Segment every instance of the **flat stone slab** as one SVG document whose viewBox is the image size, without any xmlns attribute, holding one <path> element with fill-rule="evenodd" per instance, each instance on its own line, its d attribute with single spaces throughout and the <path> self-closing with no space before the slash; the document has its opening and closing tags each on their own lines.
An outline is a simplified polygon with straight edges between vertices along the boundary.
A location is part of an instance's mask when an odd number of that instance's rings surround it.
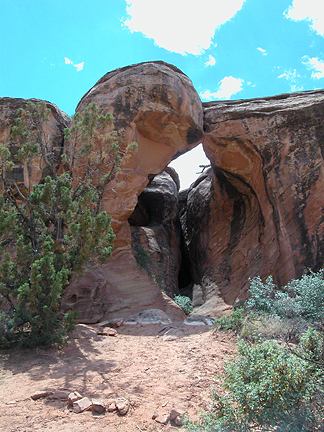
<svg viewBox="0 0 324 432">
<path fill-rule="evenodd" d="M 141 312 L 137 314 L 129 316 L 124 322 L 124 325 L 132 325 L 141 324 L 141 325 L 158 324 L 163 325 L 172 324 L 172 320 L 170 318 L 166 313 L 159 309 L 149 309 Z"/>
<path fill-rule="evenodd" d="M 188 325 L 204 325 L 211 326 L 215 323 L 214 322 L 212 318 L 201 315 L 191 315 L 184 320 L 183 324 Z"/>
</svg>

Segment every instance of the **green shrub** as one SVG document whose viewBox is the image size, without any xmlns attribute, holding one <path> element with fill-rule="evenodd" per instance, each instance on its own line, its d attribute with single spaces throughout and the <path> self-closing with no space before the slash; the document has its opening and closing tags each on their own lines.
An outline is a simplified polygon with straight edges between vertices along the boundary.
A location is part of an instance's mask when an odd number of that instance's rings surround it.
<svg viewBox="0 0 324 432">
<path fill-rule="evenodd" d="M 179 295 L 175 295 L 174 298 L 175 303 L 183 310 L 186 315 L 188 315 L 192 312 L 193 308 L 192 302 L 190 298 L 186 296 Z"/>
<path fill-rule="evenodd" d="M 263 311 L 273 315 L 277 315 L 281 317 L 290 318 L 302 317 L 306 320 L 314 322 L 321 322 L 324 318 L 324 287 L 323 270 L 316 273 L 305 274 L 298 280 L 292 280 L 281 290 L 277 290 L 270 275 L 264 284 L 259 276 L 251 280 L 249 291 L 251 295 L 244 306 L 249 310 Z"/>
<path fill-rule="evenodd" d="M 238 345 L 239 352 L 237 357 L 225 365 L 225 375 L 223 381 L 224 397 L 216 393 L 213 396 L 213 404 L 211 412 L 205 414 L 198 423 L 189 423 L 189 430 L 209 432 L 220 431 L 247 431 L 257 427 L 266 430 L 271 427 L 278 431 L 294 432 L 315 430 L 322 425 L 323 407 L 320 412 L 314 402 L 318 396 L 318 390 L 323 382 L 323 376 L 314 373 L 314 366 L 282 348 L 276 342 L 266 341 L 255 345 L 241 341 Z"/>
<path fill-rule="evenodd" d="M 215 330 L 230 330 L 235 332 L 236 333 L 240 330 L 243 324 L 246 314 L 243 308 L 239 307 L 241 308 L 235 308 L 229 316 L 223 316 L 219 318 L 216 318 L 214 322 L 214 326 L 213 326 Z"/>
</svg>

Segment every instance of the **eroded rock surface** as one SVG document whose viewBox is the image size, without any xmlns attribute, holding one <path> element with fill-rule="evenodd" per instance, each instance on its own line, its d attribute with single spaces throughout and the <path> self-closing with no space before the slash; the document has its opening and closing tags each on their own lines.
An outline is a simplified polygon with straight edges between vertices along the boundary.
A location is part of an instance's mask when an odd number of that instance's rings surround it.
<svg viewBox="0 0 324 432">
<path fill-rule="evenodd" d="M 212 170 L 189 191 L 189 214 L 191 196 L 196 203 L 205 201 L 204 221 L 203 227 L 191 220 L 194 241 L 188 236 L 188 243 L 192 242 L 195 253 L 202 257 L 197 269 L 198 274 L 208 282 L 202 284 L 205 297 L 213 288 L 228 303 L 245 298 L 249 277 L 273 275 L 280 287 L 293 278 L 299 277 L 310 269 L 317 270 L 323 267 L 324 237 L 323 198 L 322 191 L 324 186 L 323 165 L 324 139 L 324 91 L 311 91 L 268 98 L 244 101 L 213 102 L 204 104 L 205 126 L 204 149 L 212 164 Z"/>
<path fill-rule="evenodd" d="M 175 171 L 171 168 L 168 168 L 160 174 L 154 177 L 138 198 L 138 203 L 133 213 L 129 219 L 132 235 L 132 250 L 137 262 L 157 283 L 162 290 L 172 298 L 174 294 L 178 294 L 178 277 L 181 259 L 180 254 L 180 226 L 178 216 L 178 198 L 179 180 Z"/>
<path fill-rule="evenodd" d="M 162 309 L 172 317 L 182 319 L 182 311 L 161 292 L 156 280 L 138 266 L 131 250 L 131 231 L 128 219 L 133 212 L 140 194 L 148 183 L 150 176 L 160 174 L 171 160 L 178 154 L 183 153 L 200 143 L 203 132 L 203 119 L 202 104 L 189 78 L 176 68 L 163 62 L 150 62 L 118 69 L 105 75 L 82 99 L 76 110 L 82 112 L 89 103 L 96 102 L 100 112 L 108 111 L 113 114 L 120 144 L 123 149 L 134 140 L 138 143 L 138 152 L 122 164 L 120 171 L 103 197 L 103 209 L 112 215 L 113 228 L 116 234 L 114 255 L 105 266 L 90 270 L 82 280 L 73 282 L 66 291 L 63 300 L 63 308 L 78 308 L 81 312 L 80 317 L 83 322 L 94 322 L 110 318 L 127 316 L 145 309 L 154 308 Z M 165 238 L 165 243 L 173 240 Z"/>
<path fill-rule="evenodd" d="M 255 100 L 214 102 L 202 104 L 189 78 L 173 66 L 162 62 L 149 62 L 123 68 L 106 74 L 82 99 L 77 108 L 80 113 L 91 102 L 96 102 L 100 112 L 110 111 L 114 116 L 119 140 L 123 149 L 134 140 L 138 145 L 138 152 L 123 162 L 120 171 L 103 197 L 103 207 L 112 217 L 116 238 L 114 254 L 105 265 L 89 268 L 82 279 L 73 281 L 63 295 L 63 309 L 79 309 L 81 321 L 90 323 L 125 317 L 149 309 L 161 309 L 172 319 L 183 320 L 183 313 L 161 290 L 172 296 L 179 288 L 192 290 L 195 305 L 200 307 L 196 313 L 213 315 L 227 311 L 230 304 L 246 297 L 249 277 L 273 275 L 280 286 L 308 271 L 322 269 L 324 262 L 324 201 L 322 191 L 324 187 L 323 159 L 324 151 L 324 91 L 312 91 Z M 196 146 L 201 140 L 212 167 L 203 173 L 188 191 L 178 194 L 177 180 L 170 170 L 162 172 L 172 159 Z M 58 161 L 63 144 L 63 131 L 71 120 L 55 106 L 47 103 L 51 110 L 50 121 L 44 129 Z M 23 99 L 0 98 L 0 141 L 11 147 L 10 129 L 18 109 L 28 103 Z M 43 162 L 40 156 L 28 167 L 16 166 L 16 181 L 36 183 L 46 175 Z M 153 257 L 153 271 L 143 271 L 134 257 L 141 247 Z M 179 200 L 183 237 L 178 232 L 176 207 Z M 26 179 L 27 167 L 31 173 L 30 179 Z"/>
</svg>

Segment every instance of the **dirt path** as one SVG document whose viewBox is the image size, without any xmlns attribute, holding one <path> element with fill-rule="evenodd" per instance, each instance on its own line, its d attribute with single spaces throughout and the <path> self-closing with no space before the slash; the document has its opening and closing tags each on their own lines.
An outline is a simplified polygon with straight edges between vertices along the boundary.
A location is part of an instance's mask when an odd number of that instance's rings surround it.
<svg viewBox="0 0 324 432">
<path fill-rule="evenodd" d="M 215 382 L 216 374 L 223 371 L 223 361 L 232 354 L 235 347 L 235 338 L 222 333 L 215 333 L 208 331 L 206 326 L 185 326 L 181 324 L 175 328 L 167 329 L 157 325 L 143 326 L 123 326 L 119 328 L 117 337 L 99 336 L 94 326 L 78 325 L 69 344 L 61 350 L 42 350 L 5 352 L 1 354 L 0 399 L 1 420 L 0 425 L 3 432 L 33 432 L 37 431 L 74 432 L 149 432 L 162 431 L 169 432 L 183 429 L 168 425 L 164 426 L 151 419 L 154 411 L 160 415 L 169 413 L 173 406 L 183 407 L 191 418 L 195 418 L 201 409 L 208 409 L 208 405 L 211 385 L 219 386 Z M 35 392 L 42 389 L 76 391 L 86 396 L 104 400 L 106 404 L 117 397 L 127 398 L 132 405 L 126 417 L 111 412 L 95 416 L 89 411 L 77 414 L 70 410 L 65 401 L 45 399 L 33 400 L 29 397 Z"/>
</svg>

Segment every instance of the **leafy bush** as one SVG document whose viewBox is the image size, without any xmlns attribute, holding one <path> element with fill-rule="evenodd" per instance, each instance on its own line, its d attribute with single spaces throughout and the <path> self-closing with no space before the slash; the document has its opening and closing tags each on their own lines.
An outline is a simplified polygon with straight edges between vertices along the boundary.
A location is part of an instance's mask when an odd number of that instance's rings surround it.
<svg viewBox="0 0 324 432">
<path fill-rule="evenodd" d="M 259 277 L 252 279 L 250 290 L 251 296 L 245 304 L 245 309 L 235 309 L 230 317 L 222 317 L 216 321 L 216 328 L 233 330 L 254 343 L 241 340 L 238 345 L 238 355 L 225 365 L 225 373 L 223 379 L 223 395 L 213 393 L 212 410 L 202 415 L 199 422 L 187 422 L 188 430 L 201 432 L 250 431 L 256 430 L 283 432 L 324 431 L 324 335 L 315 329 L 320 327 L 324 317 L 324 290 L 323 271 L 303 276 L 300 280 L 293 280 L 281 291 L 277 290 L 272 278 L 268 278 L 264 284 Z M 298 333 L 299 345 L 284 344 L 280 345 L 276 342 L 262 339 L 276 337 L 283 338 L 292 334 L 291 328 Z"/>
<path fill-rule="evenodd" d="M 288 318 L 302 317 L 306 320 L 314 322 L 323 320 L 324 316 L 324 287 L 323 270 L 316 273 L 305 274 L 298 280 L 292 280 L 281 290 L 277 290 L 270 275 L 264 284 L 260 277 L 252 278 L 249 290 L 251 295 L 245 305 L 249 310 L 263 311 L 275 315 Z"/>
<path fill-rule="evenodd" d="M 213 326 L 215 330 L 230 330 L 235 332 L 236 333 L 240 330 L 243 324 L 246 314 L 243 308 L 241 307 L 239 308 L 234 308 L 230 316 L 222 316 L 218 318 L 216 318 L 214 322 L 214 326 Z"/>
<path fill-rule="evenodd" d="M 315 373 L 315 367 L 308 362 L 281 348 L 276 342 L 266 341 L 255 345 L 241 341 L 238 345 L 239 352 L 237 357 L 225 365 L 225 374 L 223 382 L 224 396 L 214 393 L 212 411 L 203 416 L 198 423 L 189 423 L 190 430 L 209 432 L 213 431 L 245 431 L 252 430 L 256 427 L 267 428 L 271 427 L 278 431 L 294 432 L 315 430 L 322 425 L 323 402 L 320 407 L 316 406 L 318 396 L 319 382 L 323 385 L 323 374 Z"/>
<path fill-rule="evenodd" d="M 186 315 L 188 315 L 192 312 L 193 308 L 192 302 L 190 298 L 186 296 L 179 295 L 175 295 L 174 298 L 175 303 L 183 310 Z"/>
</svg>

